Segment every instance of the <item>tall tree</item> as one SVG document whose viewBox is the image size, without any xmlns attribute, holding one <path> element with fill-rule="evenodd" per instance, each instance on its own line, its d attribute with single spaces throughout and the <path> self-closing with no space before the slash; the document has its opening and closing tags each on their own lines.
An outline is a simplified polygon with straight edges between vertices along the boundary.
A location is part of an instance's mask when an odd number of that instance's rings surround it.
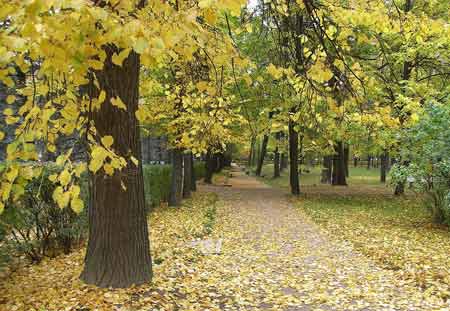
<svg viewBox="0 0 450 311">
<path fill-rule="evenodd" d="M 145 203 L 142 167 L 140 159 L 141 153 L 139 130 L 135 114 L 138 108 L 139 88 L 139 56 L 132 51 L 120 67 L 112 63 L 112 55 L 118 50 L 112 46 L 106 46 L 105 50 L 107 57 L 103 69 L 95 72 L 99 87 L 94 92 L 105 91 L 107 101 L 119 97 L 126 105 L 126 110 L 110 105 L 103 105 L 97 110 L 91 111 L 90 117 L 95 123 L 97 133 L 102 137 L 112 137 L 116 154 L 125 158 L 132 156 L 140 162 L 129 161 L 125 168 L 110 175 L 102 171 L 90 174 L 91 186 L 90 192 L 91 202 L 89 210 L 89 236 L 84 269 L 80 278 L 87 283 L 103 287 L 126 287 L 151 281 L 152 274 L 147 221 Z"/>
</svg>

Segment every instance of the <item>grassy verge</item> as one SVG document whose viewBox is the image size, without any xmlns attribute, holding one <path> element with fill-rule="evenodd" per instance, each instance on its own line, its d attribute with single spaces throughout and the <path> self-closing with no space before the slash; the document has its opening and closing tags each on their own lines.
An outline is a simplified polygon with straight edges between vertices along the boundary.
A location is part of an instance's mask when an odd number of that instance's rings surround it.
<svg viewBox="0 0 450 311">
<path fill-rule="evenodd" d="M 380 183 L 380 170 L 376 168 L 368 169 L 361 167 L 351 167 L 349 170 L 349 176 L 347 179 L 348 185 L 371 185 L 381 187 L 385 187 L 385 185 Z M 276 187 L 289 188 L 289 173 L 288 169 L 283 170 L 280 178 L 273 179 L 273 164 L 268 164 L 263 166 L 261 177 L 264 182 Z M 301 185 L 311 186 L 316 185 L 320 185 L 321 171 L 321 167 L 316 167 L 312 168 L 308 167 L 306 172 L 303 172 L 300 176 L 300 181 Z"/>
</svg>

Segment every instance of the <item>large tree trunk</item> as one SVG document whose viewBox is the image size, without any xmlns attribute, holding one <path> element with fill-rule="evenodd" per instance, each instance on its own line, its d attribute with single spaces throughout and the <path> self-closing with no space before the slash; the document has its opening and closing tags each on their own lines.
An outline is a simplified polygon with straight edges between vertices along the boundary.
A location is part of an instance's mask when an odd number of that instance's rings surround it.
<svg viewBox="0 0 450 311">
<path fill-rule="evenodd" d="M 389 167 L 389 152 L 385 150 L 381 156 L 380 176 L 380 182 L 382 183 L 386 183 L 386 178 Z"/>
<path fill-rule="evenodd" d="M 169 203 L 168 201 L 169 206 L 178 206 L 181 204 L 183 192 L 183 150 L 178 148 L 172 150 L 172 165 L 171 186 L 169 198 Z"/>
<path fill-rule="evenodd" d="M 323 167 L 321 177 L 321 183 L 326 184 L 331 184 L 332 176 L 332 156 L 328 155 L 323 157 Z"/>
<path fill-rule="evenodd" d="M 197 179 L 196 172 L 195 173 L 194 158 L 192 151 L 190 154 L 190 158 L 191 174 L 191 191 L 195 192 L 196 191 L 197 191 L 196 183 Z"/>
<path fill-rule="evenodd" d="M 298 168 L 298 133 L 295 129 L 295 125 L 293 121 L 289 119 L 288 131 L 289 129 L 289 149 L 290 171 L 290 181 L 291 193 L 294 195 L 299 195 L 300 193 L 299 175 Z"/>
<path fill-rule="evenodd" d="M 265 157 L 267 149 L 268 139 L 269 141 L 269 137 L 268 135 L 264 135 L 261 147 L 261 150 L 259 155 L 258 162 L 256 170 L 256 176 L 261 176 L 262 169 L 264 162 Z"/>
<path fill-rule="evenodd" d="M 114 65 L 111 60 L 112 54 L 118 50 L 108 45 L 105 49 L 107 56 L 103 70 L 95 72 L 100 89 L 106 91 L 106 99 L 99 109 L 91 112 L 89 118 L 95 122 L 96 131 L 99 137 L 110 135 L 114 138 L 113 148 L 117 154 L 127 159 L 128 165 L 121 171 L 116 171 L 111 177 L 101 170 L 90 176 L 89 237 L 85 259 L 85 263 L 81 278 L 84 282 L 102 287 L 129 287 L 135 284 L 147 283 L 151 280 L 152 274 L 148 229 L 144 193 L 144 188 L 141 157 L 140 135 L 135 113 L 138 107 L 139 89 L 139 56 L 132 51 L 121 67 Z M 114 97 L 119 97 L 128 108 L 123 110 L 111 105 L 110 100 Z M 92 96 L 97 96 L 100 91 L 92 83 L 90 87 Z M 140 161 L 136 166 L 130 159 L 132 155 Z"/>
<path fill-rule="evenodd" d="M 337 142 L 336 146 L 335 147 L 335 154 L 333 158 L 333 168 L 332 181 L 332 185 L 347 185 L 346 178 L 345 163 L 344 144 L 341 142 Z"/>
<path fill-rule="evenodd" d="M 193 172 L 192 164 L 191 160 L 192 156 L 191 152 L 190 152 L 183 154 L 183 198 L 189 198 L 191 197 L 191 193 L 192 185 L 191 186 L 192 180 L 192 170 Z"/>
</svg>

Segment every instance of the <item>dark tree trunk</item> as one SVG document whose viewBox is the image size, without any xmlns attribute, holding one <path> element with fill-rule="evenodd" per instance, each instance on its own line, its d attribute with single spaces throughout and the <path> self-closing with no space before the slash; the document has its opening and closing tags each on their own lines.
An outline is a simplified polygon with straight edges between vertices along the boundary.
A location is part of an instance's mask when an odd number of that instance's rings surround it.
<svg viewBox="0 0 450 311">
<path fill-rule="evenodd" d="M 116 171 L 111 177 L 101 170 L 90 176 L 89 237 L 85 259 L 85 263 L 81 278 L 84 282 L 102 287 L 122 288 L 151 281 L 152 271 L 146 210 L 145 203 L 141 155 L 140 134 L 135 114 L 138 108 L 139 88 L 139 56 L 132 51 L 121 67 L 113 64 L 110 57 L 119 50 L 111 46 L 106 46 L 105 51 L 107 56 L 103 70 L 95 72 L 100 89 L 106 91 L 106 99 L 99 109 L 91 112 L 89 118 L 95 122 L 98 137 L 110 135 L 114 138 L 113 148 L 118 155 L 127 159 L 128 165 L 120 171 Z M 111 105 L 110 100 L 114 97 L 120 97 L 127 109 L 123 110 Z M 92 83 L 90 87 L 92 96 L 97 96 L 100 91 Z M 136 166 L 130 159 L 132 155 L 140 161 Z"/>
<path fill-rule="evenodd" d="M 178 206 L 181 204 L 183 193 L 183 150 L 178 148 L 172 150 L 172 165 L 171 186 L 169 198 L 169 203 L 168 201 L 169 206 Z"/>
<path fill-rule="evenodd" d="M 261 147 L 261 150 L 259 155 L 258 162 L 256 170 L 256 176 L 261 176 L 262 169 L 264 162 L 265 157 L 267 149 L 268 139 L 269 141 L 269 137 L 268 135 L 264 135 Z"/>
<path fill-rule="evenodd" d="M 335 147 L 335 154 L 333 157 L 333 164 L 332 185 L 347 185 L 346 178 L 345 169 L 345 165 L 344 144 L 341 142 L 337 142 L 336 146 Z"/>
<path fill-rule="evenodd" d="M 249 167 L 251 167 L 253 163 L 254 152 L 255 144 L 255 139 L 256 138 L 252 137 L 250 145 L 250 150 L 248 158 L 247 165 Z"/>
<path fill-rule="evenodd" d="M 197 189 L 196 184 L 197 178 L 195 170 L 194 161 L 194 157 L 191 151 L 190 156 L 190 160 L 189 158 L 191 169 L 191 191 L 195 192 Z"/>
<path fill-rule="evenodd" d="M 285 152 L 281 153 L 280 165 L 280 169 L 281 173 L 284 169 L 286 169 L 288 165 L 287 157 L 285 153 L 283 153 Z"/>
<path fill-rule="evenodd" d="M 191 159 L 192 159 L 192 154 L 193 153 L 189 152 L 183 154 L 183 198 L 189 198 L 191 197 L 191 193 L 192 185 L 191 186 L 192 180 L 192 171 L 193 171 Z"/>
<path fill-rule="evenodd" d="M 289 147 L 290 177 L 290 181 L 291 193 L 294 195 L 300 195 L 299 173 L 298 172 L 298 133 L 295 129 L 295 125 L 293 121 L 289 119 L 289 126 L 288 124 L 289 134 Z"/>
<path fill-rule="evenodd" d="M 332 156 L 328 155 L 330 156 L 324 156 L 323 159 L 323 167 L 321 177 L 321 183 L 326 184 L 331 184 L 332 174 Z"/>
<path fill-rule="evenodd" d="M 345 176 L 348 177 L 349 177 L 349 154 L 350 152 L 349 147 L 347 144 L 344 148 L 344 155 L 345 171 Z"/>
<path fill-rule="evenodd" d="M 278 150 L 275 151 L 274 160 L 274 178 L 279 178 L 281 175 L 281 155 Z"/>
<path fill-rule="evenodd" d="M 403 65 L 403 70 L 402 77 L 405 81 L 409 80 L 411 75 L 412 69 L 412 65 L 410 61 L 405 61 Z M 404 183 L 400 183 L 396 185 L 394 193 L 396 195 L 400 195 L 404 193 L 405 189 L 405 185 Z M 410 12 L 413 8 L 413 0 L 406 0 L 405 3 L 404 9 L 405 13 L 406 13 Z M 400 117 L 400 123 L 402 124 L 405 122 L 404 117 Z M 406 91 L 406 89 L 403 85 L 402 90 L 403 93 L 407 92 Z M 402 163 L 401 161 L 400 165 L 404 165 L 403 161 Z M 404 115 L 406 114 L 402 114 L 402 116 Z"/>
<path fill-rule="evenodd" d="M 218 173 L 223 169 L 224 165 L 224 158 L 223 153 L 216 153 L 214 156 L 213 154 L 215 166 L 214 169 L 214 173 Z"/>
<path fill-rule="evenodd" d="M 353 161 L 354 159 L 354 167 L 356 168 L 358 165 L 358 158 L 356 157 L 354 157 Z"/>
<path fill-rule="evenodd" d="M 389 152 L 385 150 L 381 156 L 380 176 L 380 182 L 382 183 L 386 183 L 386 178 L 389 167 Z"/>
<path fill-rule="evenodd" d="M 404 194 L 405 187 L 405 183 L 399 183 L 395 186 L 394 195 L 398 196 L 399 195 Z"/>
<path fill-rule="evenodd" d="M 205 177 L 204 179 L 205 183 L 210 184 L 212 183 L 212 178 L 214 173 L 215 165 L 215 158 L 211 151 L 208 151 L 205 158 L 205 169 L 206 167 Z"/>
<path fill-rule="evenodd" d="M 278 146 L 277 146 L 274 153 L 274 176 L 272 177 L 276 178 L 280 177 L 280 165 L 281 167 L 280 155 Z"/>
<path fill-rule="evenodd" d="M 368 155 L 367 162 L 367 169 L 369 170 L 371 168 L 371 164 L 372 156 Z"/>
</svg>

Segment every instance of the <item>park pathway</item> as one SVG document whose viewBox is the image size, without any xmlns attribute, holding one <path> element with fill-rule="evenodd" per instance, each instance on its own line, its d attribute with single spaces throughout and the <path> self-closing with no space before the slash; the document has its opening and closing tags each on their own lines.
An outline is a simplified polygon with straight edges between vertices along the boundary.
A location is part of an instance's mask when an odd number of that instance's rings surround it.
<svg viewBox="0 0 450 311">
<path fill-rule="evenodd" d="M 222 203 L 218 208 L 216 229 L 213 238 L 223 240 L 222 253 L 216 257 L 212 256 L 205 264 L 205 270 L 212 271 L 206 276 L 211 280 L 220 280 L 214 286 L 214 299 L 221 301 L 220 310 L 279 310 L 296 311 L 319 310 L 449 310 L 436 307 L 437 303 L 422 293 L 414 286 L 396 279 L 392 271 L 382 269 L 369 259 L 353 250 L 350 244 L 335 239 L 324 232 L 296 207 L 287 193 L 267 186 L 253 177 L 248 176 L 238 168 L 234 166 L 228 186 L 204 186 L 203 190 L 217 193 Z"/>
</svg>

